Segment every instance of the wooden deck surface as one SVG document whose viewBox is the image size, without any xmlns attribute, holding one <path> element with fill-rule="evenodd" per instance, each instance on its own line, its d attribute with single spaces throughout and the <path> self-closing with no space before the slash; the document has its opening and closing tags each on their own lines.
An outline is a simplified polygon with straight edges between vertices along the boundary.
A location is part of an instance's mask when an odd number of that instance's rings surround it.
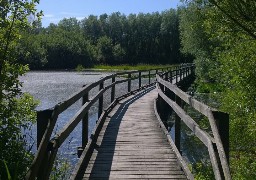
<svg viewBox="0 0 256 180">
<path fill-rule="evenodd" d="M 84 179 L 187 179 L 177 162 L 177 158 L 168 142 L 155 117 L 153 104 L 157 94 L 156 89 L 152 88 L 136 94 L 120 102 L 110 113 L 105 122 L 101 132 L 98 138 L 97 143 L 89 163 L 84 174 Z"/>
</svg>

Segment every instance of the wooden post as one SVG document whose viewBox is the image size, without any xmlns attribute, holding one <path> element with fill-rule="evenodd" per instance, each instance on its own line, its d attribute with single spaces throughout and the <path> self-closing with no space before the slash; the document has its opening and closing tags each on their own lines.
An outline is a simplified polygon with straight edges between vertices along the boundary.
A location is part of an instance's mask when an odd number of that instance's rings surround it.
<svg viewBox="0 0 256 180">
<path fill-rule="evenodd" d="M 173 81 L 173 71 L 171 69 L 170 74 L 170 83 L 174 82 Z"/>
<path fill-rule="evenodd" d="M 220 138 L 222 142 L 225 153 L 227 159 L 228 165 L 229 163 L 229 115 L 226 113 L 221 112 L 217 111 L 212 111 L 213 115 L 216 122 L 217 127 L 219 132 Z"/>
<path fill-rule="evenodd" d="M 141 88 L 141 72 L 139 72 L 139 88 Z"/>
<path fill-rule="evenodd" d="M 182 78 L 182 69 L 178 70 L 181 72 L 179 72 L 180 76 L 180 81 Z"/>
<path fill-rule="evenodd" d="M 176 70 L 176 84 L 178 81 L 178 70 L 176 68 L 175 72 Z"/>
<path fill-rule="evenodd" d="M 37 114 L 37 149 L 38 149 L 44 134 L 51 117 L 53 112 L 53 110 L 44 110 L 42 111 L 38 111 Z"/>
<path fill-rule="evenodd" d="M 129 73 L 128 76 L 128 92 L 131 92 L 131 73 Z"/>
<path fill-rule="evenodd" d="M 88 114 L 88 110 L 87 112 L 83 118 L 82 121 L 82 148 L 83 150 L 86 146 L 88 142 L 88 121 L 89 117 Z M 83 96 L 82 101 L 82 105 L 83 105 L 87 102 L 89 101 L 89 97 L 88 92 Z"/>
<path fill-rule="evenodd" d="M 149 78 L 149 83 L 150 85 L 151 81 L 150 77 L 151 73 L 149 69 L 149 76 L 148 74 Z"/>
<path fill-rule="evenodd" d="M 181 135 L 181 120 L 179 116 L 175 113 L 175 144 L 179 152 L 181 152 L 180 146 L 181 142 L 180 143 Z M 180 96 L 179 98 L 176 94 L 175 99 L 176 103 L 180 106 L 181 106 L 181 101 Z"/>
<path fill-rule="evenodd" d="M 156 73 L 156 75 L 158 74 L 158 69 L 157 68 L 155 73 Z M 157 79 L 155 78 L 155 81 L 157 81 Z M 155 77 L 156 77 L 156 76 Z"/>
<path fill-rule="evenodd" d="M 99 119 L 101 115 L 103 110 L 103 94 L 100 98 L 99 96 L 99 102 L 98 113 L 98 117 Z M 101 82 L 99 85 L 99 91 L 103 89 L 104 85 L 104 82 Z"/>
<path fill-rule="evenodd" d="M 111 89 L 111 103 L 114 101 L 115 97 L 115 84 Z M 115 77 L 112 77 L 112 83 L 116 82 L 115 81 Z"/>
<path fill-rule="evenodd" d="M 164 76 L 165 81 L 168 81 L 168 73 L 169 72 L 165 73 L 165 78 Z"/>
</svg>

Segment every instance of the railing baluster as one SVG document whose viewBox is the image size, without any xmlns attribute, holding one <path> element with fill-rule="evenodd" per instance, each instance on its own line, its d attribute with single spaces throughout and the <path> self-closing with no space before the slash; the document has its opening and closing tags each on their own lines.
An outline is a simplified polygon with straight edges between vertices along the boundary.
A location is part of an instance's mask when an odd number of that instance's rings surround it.
<svg viewBox="0 0 256 180">
<path fill-rule="evenodd" d="M 175 144 L 179 152 L 181 153 L 180 145 L 181 141 L 180 143 L 181 133 L 181 119 L 175 112 Z M 178 105 L 181 106 L 181 98 L 180 100 L 179 96 L 175 95 L 175 100 Z"/>
<path fill-rule="evenodd" d="M 141 72 L 139 72 L 139 88 L 141 88 Z"/>
<path fill-rule="evenodd" d="M 149 78 L 149 82 L 147 83 L 150 84 L 151 82 L 151 76 L 150 78 L 151 74 L 150 69 L 149 71 L 149 75 L 148 73 Z"/>
<path fill-rule="evenodd" d="M 53 110 L 46 110 L 42 111 L 38 111 L 37 114 L 37 149 L 38 149 L 44 134 L 48 124 L 51 116 L 53 112 Z"/>
<path fill-rule="evenodd" d="M 89 117 L 88 116 L 88 111 L 83 118 L 82 121 L 82 148 L 83 150 L 86 146 L 88 142 L 88 121 Z M 82 101 L 82 105 L 83 105 L 87 102 L 89 101 L 89 95 L 87 92 L 83 97 Z"/>
<path fill-rule="evenodd" d="M 101 115 L 103 110 L 103 94 L 100 98 L 99 96 L 99 102 L 98 113 L 98 117 L 99 119 Z M 101 82 L 99 85 L 99 91 L 103 89 L 104 87 L 104 82 Z"/>
<path fill-rule="evenodd" d="M 220 138 L 222 142 L 226 157 L 228 163 L 229 165 L 229 115 L 226 113 L 221 112 L 217 111 L 212 111 L 213 115 L 216 122 L 217 127 L 220 137 Z"/>
<path fill-rule="evenodd" d="M 115 84 L 111 89 L 111 102 L 113 102 L 115 98 Z M 115 81 L 115 77 L 112 77 L 112 83 L 116 82 Z"/>
<path fill-rule="evenodd" d="M 128 92 L 131 92 L 131 73 L 129 73 L 128 76 Z"/>
</svg>

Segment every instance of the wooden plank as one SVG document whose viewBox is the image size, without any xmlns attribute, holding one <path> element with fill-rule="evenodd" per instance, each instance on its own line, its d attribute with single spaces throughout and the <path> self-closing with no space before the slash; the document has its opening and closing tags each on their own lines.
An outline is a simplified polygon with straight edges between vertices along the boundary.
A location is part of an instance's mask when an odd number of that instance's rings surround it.
<svg viewBox="0 0 256 180">
<path fill-rule="evenodd" d="M 158 123 L 154 114 L 153 100 L 157 93 L 154 91 L 147 94 L 139 93 L 136 95 L 120 104 L 118 109 L 115 109 L 115 113 L 111 113 L 111 117 L 107 116 L 96 143 L 96 148 L 92 154 L 92 155 L 86 169 L 84 179 L 93 178 L 103 178 L 113 179 L 117 178 L 121 179 L 126 178 L 137 178 L 141 179 L 145 178 L 168 179 L 187 179 L 178 163 L 177 158 L 173 152 L 172 148 L 168 144 L 167 140 Z"/>
<path fill-rule="evenodd" d="M 173 149 L 173 154 L 174 152 L 176 156 L 179 162 L 179 163 L 181 166 L 188 179 L 193 180 L 194 178 L 193 174 L 192 173 L 187 165 L 185 161 L 180 153 L 179 149 L 176 146 L 167 130 L 160 118 L 159 114 L 158 114 L 156 105 L 156 101 L 155 99 L 154 105 L 154 109 L 157 119 L 158 120 L 162 130 L 163 130 L 164 133 L 167 137 L 167 139 L 170 145 Z"/>
<path fill-rule="evenodd" d="M 111 179 L 115 178 L 120 179 L 124 179 L 135 178 L 144 179 L 142 178 L 151 179 L 155 178 L 162 179 L 185 179 L 187 178 L 183 175 L 169 175 L 171 174 L 165 175 L 150 175 L 152 174 L 146 175 L 136 175 L 132 174 L 128 175 L 126 174 L 124 175 L 120 174 L 122 175 L 116 174 L 111 174 L 105 175 L 107 174 L 96 173 L 98 174 L 93 174 L 91 178 L 90 175 L 91 174 L 86 174 L 84 175 L 84 179 L 90 178 L 90 179 L 93 178 L 93 179 L 96 178 L 102 178 L 107 179 L 105 178 Z"/>
</svg>

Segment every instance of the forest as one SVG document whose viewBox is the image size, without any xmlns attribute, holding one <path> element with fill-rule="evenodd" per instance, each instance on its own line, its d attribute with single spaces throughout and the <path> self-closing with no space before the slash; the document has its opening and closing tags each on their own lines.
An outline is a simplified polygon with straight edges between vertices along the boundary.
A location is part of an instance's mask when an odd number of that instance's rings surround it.
<svg viewBox="0 0 256 180">
<path fill-rule="evenodd" d="M 41 27 L 41 22 L 35 22 L 35 28 L 29 28 L 24 31 L 17 48 L 19 55 L 18 61 L 23 64 L 29 64 L 30 69 L 73 69 L 80 65 L 86 68 L 91 67 L 96 64 L 118 65 L 123 64 L 133 65 L 138 64 L 174 64 L 183 62 L 185 59 L 180 52 L 180 48 L 178 16 L 178 12 L 174 8 L 160 13 L 159 12 L 143 14 L 144 13 L 126 15 L 116 12 L 109 15 L 105 14 L 98 16 L 91 15 L 79 21 L 75 18 L 66 18 L 62 20 L 57 24 L 51 23 L 47 28 Z"/>
<path fill-rule="evenodd" d="M 31 1 L 27 0 L 12 1 L 2 0 L 0 4 L 0 120 L 0 179 L 23 179 L 27 169 L 31 163 L 33 155 L 27 145 L 24 129 L 29 130 L 31 122 L 35 122 L 36 114 L 34 110 L 37 104 L 31 95 L 21 93 L 21 83 L 17 78 L 30 70 L 73 69 L 80 65 L 86 68 L 92 67 L 97 64 L 119 65 L 124 64 L 134 65 L 139 64 L 173 64 L 189 62 L 194 62 L 196 66 L 196 81 L 194 87 L 196 92 L 216 95 L 220 110 L 229 113 L 230 119 L 230 166 L 232 179 L 256 179 L 256 92 L 256 0 L 182 0 L 183 4 L 176 9 L 172 9 L 161 12 L 124 15 L 119 12 L 97 16 L 91 15 L 80 21 L 75 18 L 62 19 L 58 24 L 51 24 L 47 27 L 42 27 L 40 20 L 43 13 L 37 11 L 36 6 L 40 0 Z M 195 179 L 213 179 L 207 172 L 206 168 L 201 168 Z M 32 14 L 37 20 L 33 22 L 27 21 Z"/>
</svg>

